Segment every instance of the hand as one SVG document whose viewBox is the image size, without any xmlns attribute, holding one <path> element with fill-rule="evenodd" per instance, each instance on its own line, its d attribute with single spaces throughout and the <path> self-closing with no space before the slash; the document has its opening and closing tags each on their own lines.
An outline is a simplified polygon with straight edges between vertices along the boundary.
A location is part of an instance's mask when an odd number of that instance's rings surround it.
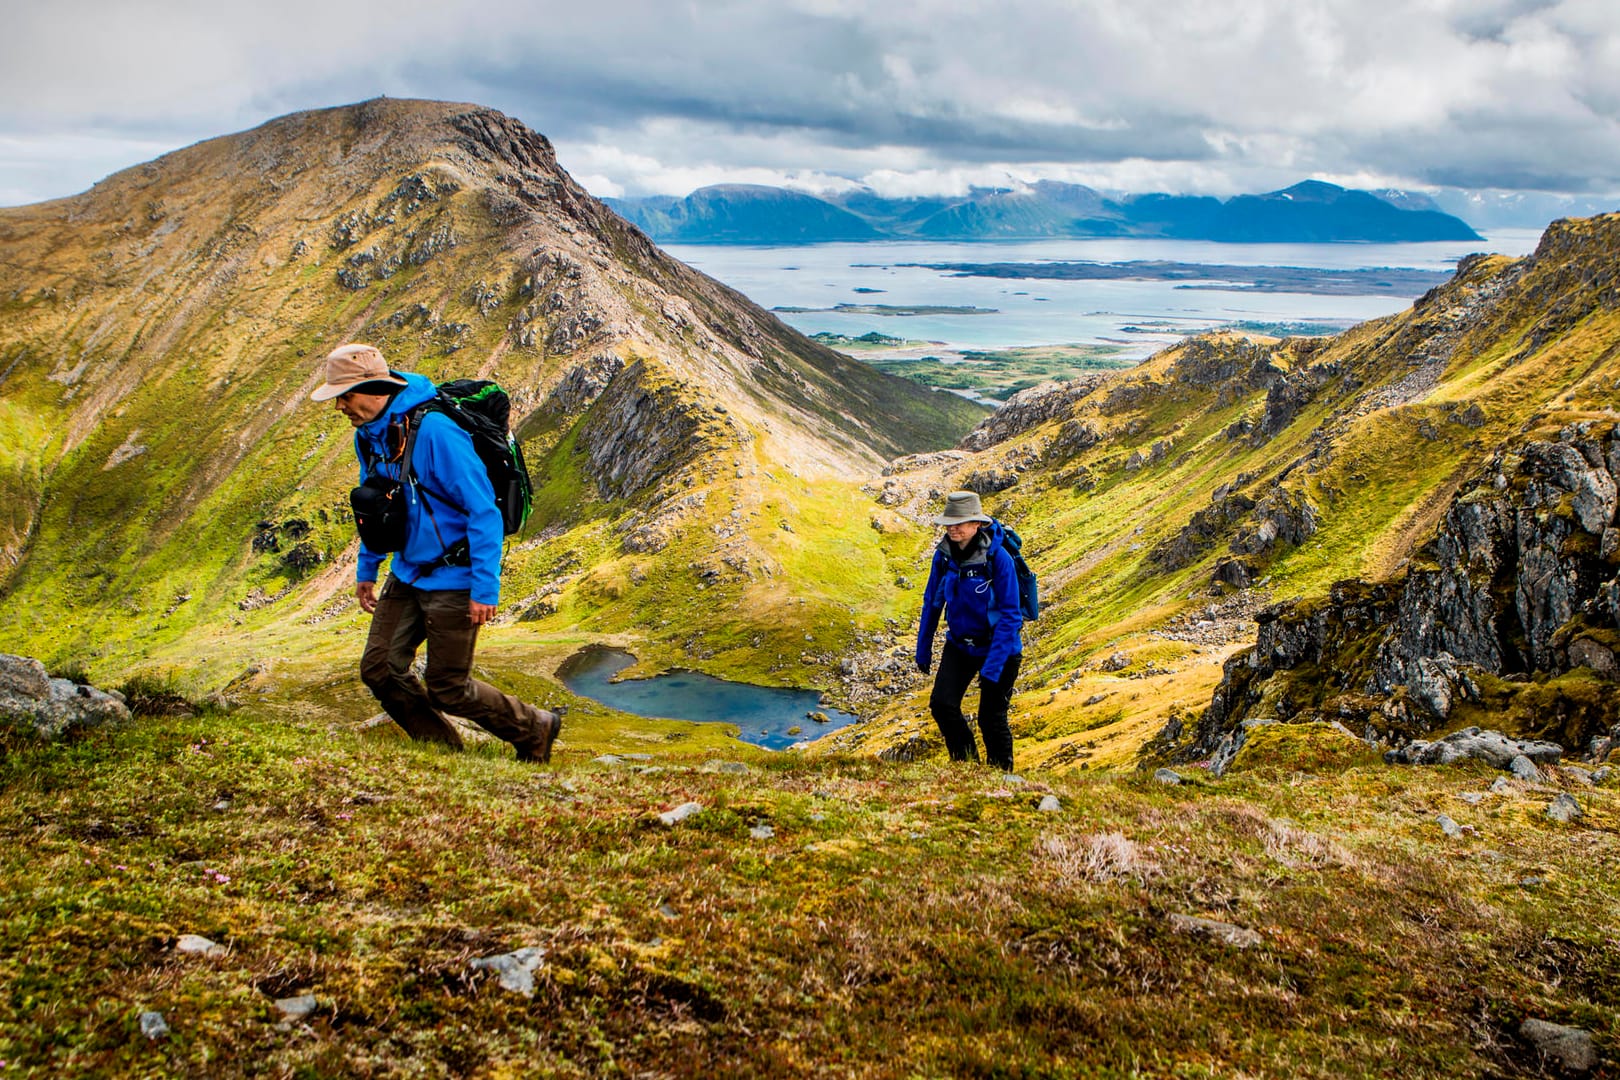
<svg viewBox="0 0 1620 1080">
<path fill-rule="evenodd" d="M 497 609 L 496 605 L 480 603 L 469 599 L 469 620 L 472 625 L 477 626 L 484 624 L 495 616 Z"/>
<path fill-rule="evenodd" d="M 916 665 L 919 671 L 925 675 L 929 674 L 931 669 L 931 657 L 919 653 L 915 659 Z"/>
<path fill-rule="evenodd" d="M 363 611 L 369 614 L 375 612 L 377 604 L 375 582 L 365 581 L 358 581 L 355 585 L 354 594 Z"/>
</svg>

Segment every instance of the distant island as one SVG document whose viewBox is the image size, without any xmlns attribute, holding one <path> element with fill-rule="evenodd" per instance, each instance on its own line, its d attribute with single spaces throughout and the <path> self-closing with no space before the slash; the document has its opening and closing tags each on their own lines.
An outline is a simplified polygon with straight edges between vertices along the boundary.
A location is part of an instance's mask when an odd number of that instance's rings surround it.
<svg viewBox="0 0 1620 1080">
<path fill-rule="evenodd" d="M 1451 272 L 1386 267 L 1342 269 L 1273 266 L 1209 265 L 1166 261 L 1032 263 L 905 263 L 897 265 L 954 272 L 956 276 L 1058 280 L 1149 280 L 1184 282 L 1177 287 L 1192 289 L 1240 288 L 1246 291 L 1304 293 L 1323 295 L 1378 295 L 1417 296 L 1451 279 Z"/>
<path fill-rule="evenodd" d="M 1157 193 L 1110 198 L 1082 185 L 1045 181 L 1015 187 L 974 189 L 964 196 L 936 196 L 890 199 L 866 189 L 825 197 L 769 186 L 730 184 L 704 187 L 684 197 L 608 198 L 606 203 L 657 242 L 778 245 L 842 241 L 903 240 L 953 241 L 1124 237 L 1278 243 L 1475 241 L 1484 239 L 1469 225 L 1418 193 L 1357 191 L 1312 179 L 1281 190 L 1226 199 Z"/>
<path fill-rule="evenodd" d="M 843 314 L 859 314 L 889 316 L 916 316 L 997 314 L 999 309 L 970 306 L 935 305 L 892 305 L 840 303 L 830 307 L 777 306 L 769 309 L 774 312 L 791 314 L 821 312 L 833 312 Z"/>
</svg>

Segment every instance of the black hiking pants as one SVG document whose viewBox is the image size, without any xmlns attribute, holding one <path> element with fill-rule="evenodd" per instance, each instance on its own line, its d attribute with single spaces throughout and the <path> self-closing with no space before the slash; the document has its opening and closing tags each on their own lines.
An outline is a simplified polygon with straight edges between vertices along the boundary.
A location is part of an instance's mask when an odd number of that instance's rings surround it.
<svg viewBox="0 0 1620 1080">
<path fill-rule="evenodd" d="M 943 647 L 930 700 L 930 710 L 944 738 L 951 758 L 958 761 L 979 760 L 974 736 L 961 707 L 967 689 L 975 676 L 980 674 L 983 658 L 975 657 L 956 646 L 947 638 Z M 986 759 L 989 764 L 1008 772 L 1013 770 L 1013 741 L 1008 721 L 1008 713 L 1015 680 L 1021 664 L 1021 655 L 1015 654 L 1005 662 L 999 681 L 988 681 L 980 677 L 978 724 L 985 746 Z"/>
</svg>

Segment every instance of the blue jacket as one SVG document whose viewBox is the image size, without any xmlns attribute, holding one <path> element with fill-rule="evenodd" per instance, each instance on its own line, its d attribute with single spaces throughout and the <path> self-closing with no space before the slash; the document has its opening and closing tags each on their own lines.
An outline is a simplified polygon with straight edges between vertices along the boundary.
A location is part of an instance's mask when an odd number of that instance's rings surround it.
<svg viewBox="0 0 1620 1080">
<path fill-rule="evenodd" d="M 493 605 L 499 602 L 504 532 L 503 523 L 486 470 L 473 447 L 471 437 L 447 416 L 431 411 L 421 417 L 412 453 L 412 471 L 417 482 L 408 486 L 408 527 L 405 548 L 392 556 L 392 573 L 408 584 L 426 590 L 469 590 L 473 601 Z M 435 396 L 435 386 L 425 375 L 404 373 L 408 385 L 396 395 L 381 415 L 355 430 L 355 446 L 362 482 L 371 474 L 400 478 L 401 463 L 388 460 L 399 448 L 389 444 L 388 430 L 407 410 Z M 384 555 L 372 552 L 361 543 L 356 581 L 376 581 Z M 464 538 L 468 540 L 471 565 L 426 568 Z"/>
<path fill-rule="evenodd" d="M 1020 589 L 1012 556 L 1002 546 L 1003 530 L 999 521 L 982 526 L 979 535 L 988 541 L 969 550 L 964 559 L 953 553 L 949 540 L 942 538 L 937 546 L 923 600 L 916 651 L 917 666 L 925 671 L 931 666 L 934 635 L 942 613 L 947 623 L 947 642 L 982 661 L 980 675 L 983 680 L 999 681 L 1007 659 L 1022 652 Z"/>
</svg>

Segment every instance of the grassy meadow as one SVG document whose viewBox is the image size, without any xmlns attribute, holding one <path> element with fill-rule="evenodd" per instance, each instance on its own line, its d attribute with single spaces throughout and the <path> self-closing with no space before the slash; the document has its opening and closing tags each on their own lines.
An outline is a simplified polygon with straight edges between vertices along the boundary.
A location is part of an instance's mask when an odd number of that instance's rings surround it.
<svg viewBox="0 0 1620 1080">
<path fill-rule="evenodd" d="M 311 711 L 306 696 L 269 691 L 230 715 L 152 717 L 57 748 L 14 747 L 0 762 L 0 987 L 0 1076 L 210 1076 L 1490 1077 L 1542 1075 L 1539 1059 L 1514 1034 L 1530 1016 L 1586 1028 L 1606 1048 L 1620 1040 L 1620 802 L 1614 782 L 1593 789 L 1559 775 L 1469 804 L 1459 794 L 1486 790 L 1495 775 L 1478 767 L 1395 769 L 1325 726 L 1261 730 L 1223 780 L 1194 769 L 1175 787 L 1139 773 L 1006 776 L 984 768 L 760 752 L 669 731 L 640 758 L 594 761 L 625 734 L 573 714 L 550 768 L 519 765 L 499 743 L 452 755 L 361 727 L 338 706 Z M 470 961 L 526 948 L 543 949 L 531 996 L 509 990 Z M 1258 935 L 1247 947 L 1179 929 L 1176 915 L 1218 920 Z M 1588 816 L 1560 825 L 1543 812 L 1559 787 L 1570 787 Z M 307 994 L 317 1001 L 308 1017 L 286 1020 L 274 1002 Z M 153 1041 L 138 1028 L 143 1012 L 161 1011 L 170 1032 Z M 217 956 L 176 950 L 186 933 L 219 944 Z M 690 801 L 703 811 L 671 827 L 657 816 Z M 1461 824 L 1457 839 L 1441 833 L 1440 812 Z"/>
</svg>

